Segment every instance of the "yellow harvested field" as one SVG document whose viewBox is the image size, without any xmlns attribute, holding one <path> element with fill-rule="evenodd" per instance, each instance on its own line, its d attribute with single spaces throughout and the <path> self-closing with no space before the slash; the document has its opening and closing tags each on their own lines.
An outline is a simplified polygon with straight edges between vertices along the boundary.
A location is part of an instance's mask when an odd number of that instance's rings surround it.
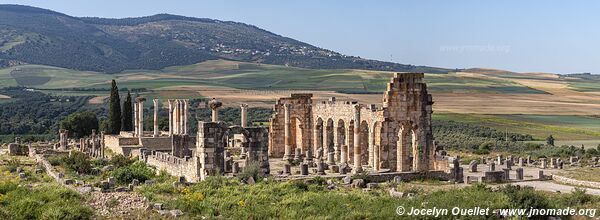
<svg viewBox="0 0 600 220">
<path fill-rule="evenodd" d="M 88 101 L 90 105 L 91 104 L 103 104 L 104 102 L 108 97 L 109 96 L 97 96 L 93 98 Z"/>
<path fill-rule="evenodd" d="M 434 105 L 434 110 L 440 112 L 483 114 L 529 114 L 552 115 L 600 115 L 600 94 L 596 93 L 575 91 L 568 88 L 568 84 L 564 81 L 558 80 L 555 74 L 540 73 L 514 74 L 521 76 L 535 76 L 528 78 L 523 77 L 505 78 L 499 77 L 497 72 L 489 71 L 484 73 L 468 72 L 456 73 L 460 76 L 491 78 L 512 81 L 519 84 L 548 93 L 548 94 L 508 94 L 488 93 L 433 93 Z M 254 106 L 271 107 L 278 98 L 288 96 L 292 93 L 313 93 L 316 100 L 325 100 L 333 96 L 340 100 L 355 100 L 365 104 L 374 104 L 381 105 L 382 99 L 382 94 L 346 94 L 330 91 L 290 90 L 286 91 L 278 90 L 271 91 L 234 89 L 225 87 L 204 87 L 193 87 L 177 88 L 183 90 L 194 89 L 205 97 L 216 97 L 220 99 L 228 106 L 237 106 L 241 103 L 247 103 Z"/>
</svg>

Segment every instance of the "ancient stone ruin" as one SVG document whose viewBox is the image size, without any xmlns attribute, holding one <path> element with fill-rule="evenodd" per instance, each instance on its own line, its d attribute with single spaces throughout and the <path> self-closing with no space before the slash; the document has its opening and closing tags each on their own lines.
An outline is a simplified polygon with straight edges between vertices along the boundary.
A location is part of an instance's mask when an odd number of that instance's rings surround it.
<svg viewBox="0 0 600 220">
<path fill-rule="evenodd" d="M 344 101 L 338 101 L 333 97 L 326 101 L 312 100 L 312 94 L 293 94 L 289 97 L 279 99 L 274 107 L 274 114 L 270 120 L 269 153 L 271 157 L 278 157 L 288 161 L 296 159 L 307 152 L 312 152 L 316 158 L 325 160 L 331 164 L 350 164 L 355 173 L 367 168 L 377 171 L 389 170 L 403 172 L 419 172 L 437 169 L 448 161 L 436 160 L 435 147 L 431 128 L 432 98 L 423 79 L 423 73 L 404 73 L 395 75 L 387 85 L 387 89 L 384 94 L 382 106 L 360 104 L 356 102 Z"/>
</svg>

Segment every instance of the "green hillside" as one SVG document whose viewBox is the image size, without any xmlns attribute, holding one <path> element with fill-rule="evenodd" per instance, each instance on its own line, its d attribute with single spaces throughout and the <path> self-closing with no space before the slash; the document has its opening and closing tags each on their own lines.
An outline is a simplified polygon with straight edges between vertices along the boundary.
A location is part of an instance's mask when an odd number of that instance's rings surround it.
<svg viewBox="0 0 600 220">
<path fill-rule="evenodd" d="M 22 86 L 40 89 L 61 89 L 65 88 L 94 89 L 107 89 L 111 79 L 116 78 L 122 88 L 141 88 L 151 90 L 158 90 L 180 86 L 216 86 L 243 89 L 268 90 L 317 90 L 338 91 L 346 93 L 382 93 L 393 72 L 341 69 L 311 69 L 273 65 L 217 60 L 190 65 L 169 67 L 159 70 L 129 70 L 116 74 L 107 74 L 89 71 L 79 71 L 47 66 L 35 65 L 24 65 L 0 69 L 0 87 Z M 491 78 L 465 77 L 453 74 L 425 74 L 431 92 L 454 92 L 467 93 L 471 92 L 486 93 L 543 93 L 543 92 L 506 80 Z"/>
</svg>

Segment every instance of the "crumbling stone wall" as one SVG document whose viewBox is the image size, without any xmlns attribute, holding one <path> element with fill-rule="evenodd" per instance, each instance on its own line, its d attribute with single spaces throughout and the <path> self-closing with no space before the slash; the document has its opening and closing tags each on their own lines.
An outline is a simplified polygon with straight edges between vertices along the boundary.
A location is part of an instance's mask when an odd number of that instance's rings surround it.
<svg viewBox="0 0 600 220">
<path fill-rule="evenodd" d="M 246 165 L 256 161 L 260 166 L 261 170 L 263 174 L 269 174 L 270 170 L 268 150 L 268 140 L 269 136 L 268 129 L 264 127 L 248 127 L 243 130 L 245 130 L 244 134 L 248 140 L 247 147 L 248 156 L 246 158 Z"/>
<path fill-rule="evenodd" d="M 225 133 L 227 130 L 226 126 L 220 122 L 204 122 L 200 121 L 198 124 L 198 128 L 196 148 L 196 158 L 197 156 L 200 164 L 199 170 L 200 178 L 203 181 L 206 177 L 224 172 L 224 150 L 226 146 L 226 137 Z"/>
</svg>

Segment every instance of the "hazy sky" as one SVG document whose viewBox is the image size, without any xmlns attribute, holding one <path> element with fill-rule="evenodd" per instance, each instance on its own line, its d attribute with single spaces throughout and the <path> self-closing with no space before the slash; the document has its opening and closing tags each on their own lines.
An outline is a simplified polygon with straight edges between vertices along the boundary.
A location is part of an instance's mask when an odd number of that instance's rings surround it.
<svg viewBox="0 0 600 220">
<path fill-rule="evenodd" d="M 483 67 L 528 72 L 537 71 L 561 73 L 584 72 L 600 73 L 600 1 L 478 1 L 400 1 L 300 0 L 296 1 L 274 0 L 253 0 L 241 1 L 219 0 L 210 1 L 190 0 L 151 1 L 147 0 L 54 0 L 20 1 L 0 0 L 0 3 L 22 4 L 45 8 L 75 16 L 111 17 L 115 18 L 145 16 L 162 13 L 236 21 L 252 24 L 275 33 L 346 54 L 393 62 L 454 68 Z"/>
</svg>

